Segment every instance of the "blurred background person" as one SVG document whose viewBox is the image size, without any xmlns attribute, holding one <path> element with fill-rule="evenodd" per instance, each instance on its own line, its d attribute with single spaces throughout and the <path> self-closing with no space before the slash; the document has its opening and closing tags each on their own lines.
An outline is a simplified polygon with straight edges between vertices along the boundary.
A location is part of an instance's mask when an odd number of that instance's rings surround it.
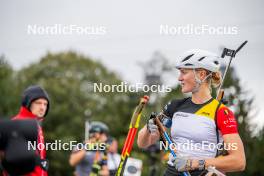
<svg viewBox="0 0 264 176">
<path fill-rule="evenodd" d="M 107 164 L 107 145 L 106 143 L 108 139 L 107 135 L 109 131 L 109 129 L 104 123 L 95 121 L 91 123 L 89 129 L 89 139 L 87 139 L 84 143 L 85 147 L 79 150 L 75 148 L 72 153 L 69 160 L 70 165 L 75 167 L 75 175 L 78 176 L 96 175 L 107 176 L 109 175 L 109 170 Z M 105 144 L 103 145 L 100 144 Z M 88 145 L 88 150 L 87 148 Z"/>
</svg>

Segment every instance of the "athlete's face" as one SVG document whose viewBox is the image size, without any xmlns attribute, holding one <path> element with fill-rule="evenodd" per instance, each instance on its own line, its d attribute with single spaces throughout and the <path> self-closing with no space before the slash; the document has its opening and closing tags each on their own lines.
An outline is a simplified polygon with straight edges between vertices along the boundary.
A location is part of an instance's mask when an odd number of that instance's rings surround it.
<svg viewBox="0 0 264 176">
<path fill-rule="evenodd" d="M 30 109 L 32 113 L 38 117 L 44 117 L 45 113 L 47 109 L 48 102 L 47 100 L 43 98 L 40 98 L 36 100 L 31 103 Z"/>
<path fill-rule="evenodd" d="M 180 73 L 178 80 L 179 82 L 180 80 L 180 84 L 182 88 L 182 92 L 185 93 L 191 92 L 194 88 L 196 84 L 195 80 L 195 76 L 193 70 L 191 69 L 179 69 Z"/>
</svg>

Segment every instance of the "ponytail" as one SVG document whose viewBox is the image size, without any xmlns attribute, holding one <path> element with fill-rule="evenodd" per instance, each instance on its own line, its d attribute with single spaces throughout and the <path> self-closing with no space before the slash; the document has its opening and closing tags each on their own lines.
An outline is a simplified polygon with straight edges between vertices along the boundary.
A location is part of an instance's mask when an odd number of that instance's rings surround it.
<svg viewBox="0 0 264 176">
<path fill-rule="evenodd" d="M 212 86 L 215 88 L 217 88 L 220 84 L 222 80 L 221 72 L 219 71 L 217 72 L 212 72 L 212 78 L 211 76 Z"/>
</svg>

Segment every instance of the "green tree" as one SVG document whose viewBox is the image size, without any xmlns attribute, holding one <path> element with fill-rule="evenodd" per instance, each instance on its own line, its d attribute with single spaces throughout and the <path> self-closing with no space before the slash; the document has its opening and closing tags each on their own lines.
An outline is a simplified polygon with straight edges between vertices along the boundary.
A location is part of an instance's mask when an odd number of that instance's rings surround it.
<svg viewBox="0 0 264 176">
<path fill-rule="evenodd" d="M 14 109 L 14 105 L 15 107 L 18 103 L 16 102 L 15 95 L 16 90 L 14 80 L 14 72 L 11 66 L 7 61 L 4 55 L 0 56 L 0 91 L 1 95 L 0 102 L 0 117 L 4 117 L 7 118 L 14 114 L 16 112 Z"/>
</svg>

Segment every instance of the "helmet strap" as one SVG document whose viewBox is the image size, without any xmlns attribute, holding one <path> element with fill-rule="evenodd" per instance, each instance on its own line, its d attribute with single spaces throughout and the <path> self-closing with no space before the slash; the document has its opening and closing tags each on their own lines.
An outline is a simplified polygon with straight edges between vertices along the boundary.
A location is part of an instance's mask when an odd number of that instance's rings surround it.
<svg viewBox="0 0 264 176">
<path fill-rule="evenodd" d="M 198 92 L 199 89 L 201 85 L 208 77 L 212 76 L 212 72 L 209 72 L 211 73 L 207 75 L 203 80 L 199 79 L 196 73 L 196 71 L 197 70 L 193 69 L 194 77 L 195 77 L 195 81 L 196 85 L 195 86 L 191 92 L 194 93 Z M 210 87 L 209 85 L 210 89 L 210 93 L 211 91 L 211 79 L 210 82 Z"/>
</svg>

